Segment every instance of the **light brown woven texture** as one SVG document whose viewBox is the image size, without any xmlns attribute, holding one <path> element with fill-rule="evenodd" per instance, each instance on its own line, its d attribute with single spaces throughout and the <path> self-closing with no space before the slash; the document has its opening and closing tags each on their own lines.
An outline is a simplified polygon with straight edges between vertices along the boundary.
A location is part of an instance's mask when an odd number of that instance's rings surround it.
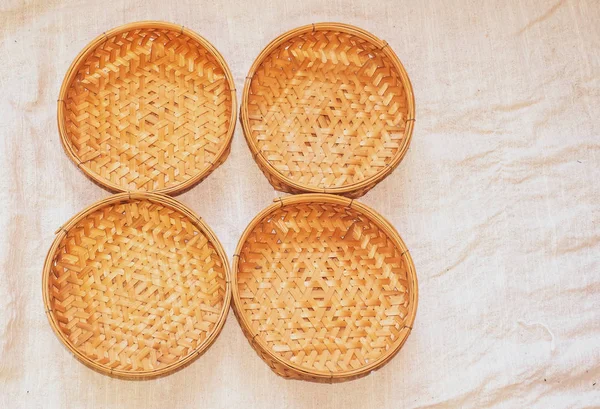
<svg viewBox="0 0 600 409">
<path fill-rule="evenodd" d="M 236 109 L 235 89 L 231 73 L 222 57 L 214 47 L 203 38 L 184 27 L 161 22 L 138 22 L 119 27 L 102 34 L 88 45 L 76 58 L 66 75 L 60 93 L 58 105 L 58 121 L 61 140 L 69 157 L 93 180 L 112 191 L 151 191 L 173 194 L 188 189 L 205 178 L 227 158 L 235 125 Z"/>
<path fill-rule="evenodd" d="M 85 364 L 103 373 L 126 378 L 148 378 L 163 375 L 182 367 L 204 352 L 218 335 L 226 318 L 230 302 L 229 269 L 226 257 L 221 245 L 210 229 L 187 208 L 170 198 L 156 194 L 122 193 L 103 200 L 82 211 L 61 228 L 46 258 L 43 274 L 43 295 L 49 321 L 62 342 Z"/>
<path fill-rule="evenodd" d="M 252 346 L 274 371 L 283 377 L 324 382 L 334 382 L 363 376 L 385 364 L 401 347 L 410 333 L 416 313 L 418 295 L 416 273 L 408 251 L 398 234 L 388 222 L 368 207 L 343 197 L 323 194 L 307 194 L 283 198 L 260 213 L 249 225 L 239 242 L 233 264 L 233 306 L 240 325 Z"/>
<path fill-rule="evenodd" d="M 281 35 L 264 49 L 253 64 L 246 80 L 242 99 L 241 118 L 245 137 L 259 167 L 276 189 L 291 193 L 313 192 L 341 194 L 353 198 L 362 196 L 395 169 L 407 151 L 412 133 L 414 118 L 414 99 L 411 84 L 403 66 L 387 43 L 358 28 L 343 24 L 323 23 L 301 27 Z"/>
</svg>

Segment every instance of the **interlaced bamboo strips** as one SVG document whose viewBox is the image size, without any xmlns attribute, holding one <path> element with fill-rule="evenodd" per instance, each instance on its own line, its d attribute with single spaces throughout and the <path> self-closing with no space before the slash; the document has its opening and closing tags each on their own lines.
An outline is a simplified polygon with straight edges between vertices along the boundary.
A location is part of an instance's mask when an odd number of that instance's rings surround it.
<svg viewBox="0 0 600 409">
<path fill-rule="evenodd" d="M 125 378 L 149 378 L 163 375 L 182 367 L 203 353 L 213 342 L 223 326 L 230 304 L 229 266 L 221 244 L 207 225 L 185 206 L 168 197 L 151 193 L 121 193 L 103 200 L 83 210 L 57 231 L 57 236 L 48 252 L 43 271 L 43 296 L 48 319 L 57 336 L 77 358 L 90 367 L 103 373 Z"/>
<path fill-rule="evenodd" d="M 247 142 L 258 166 L 276 189 L 291 193 L 311 192 L 340 194 L 353 198 L 360 197 L 393 171 L 407 152 L 415 120 L 413 92 L 408 76 L 400 61 L 388 44 L 363 30 L 344 24 L 324 23 L 305 26 L 288 32 L 273 40 L 259 55 L 250 69 L 243 91 L 241 110 L 241 121 Z"/>
<path fill-rule="evenodd" d="M 232 290 L 234 311 L 245 334 L 253 347 L 274 371 L 283 377 L 325 382 L 332 382 L 356 378 L 382 366 L 400 349 L 410 333 L 416 313 L 418 295 L 416 274 L 412 260 L 400 236 L 388 222 L 367 206 L 340 196 L 321 194 L 306 194 L 282 198 L 255 217 L 242 235 L 234 257 Z"/>
<path fill-rule="evenodd" d="M 229 152 L 236 119 L 236 100 L 234 82 L 230 71 L 221 55 L 210 43 L 189 29 L 169 23 L 138 22 L 116 28 L 101 35 L 89 44 L 75 59 L 64 79 L 58 103 L 58 121 L 61 140 L 68 155 L 87 176 L 111 191 L 151 191 L 169 194 L 176 194 L 188 189 L 205 178 L 225 160 Z"/>
</svg>

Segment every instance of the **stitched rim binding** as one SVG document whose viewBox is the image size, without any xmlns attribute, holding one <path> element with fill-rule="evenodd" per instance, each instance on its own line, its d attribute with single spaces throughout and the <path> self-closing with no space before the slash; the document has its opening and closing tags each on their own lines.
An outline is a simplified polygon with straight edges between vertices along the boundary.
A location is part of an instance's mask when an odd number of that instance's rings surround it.
<svg viewBox="0 0 600 409">
<path fill-rule="evenodd" d="M 355 200 L 340 196 L 325 194 L 302 194 L 275 199 L 273 203 L 254 217 L 243 233 L 239 241 L 234 255 L 232 269 L 232 306 L 236 317 L 244 333 L 251 345 L 262 359 L 279 375 L 288 378 L 330 383 L 351 380 L 367 375 L 371 372 L 380 368 L 392 359 L 405 343 L 412 330 L 418 305 L 418 286 L 417 277 L 413 261 L 405 244 L 396 230 L 385 218 L 369 207 Z M 407 269 L 408 290 L 409 294 L 408 313 L 404 319 L 404 327 L 400 330 L 401 335 L 396 339 L 392 347 L 388 349 L 377 359 L 362 367 L 341 372 L 337 372 L 309 369 L 284 358 L 272 351 L 265 341 L 257 332 L 253 330 L 246 313 L 243 311 L 240 290 L 238 286 L 238 276 L 240 269 L 240 255 L 249 236 L 260 223 L 279 209 L 289 205 L 302 204 L 307 204 L 321 203 L 342 205 L 364 215 L 385 233 L 394 243 L 400 254 L 404 258 Z"/>
<path fill-rule="evenodd" d="M 203 180 L 225 160 L 229 153 L 237 116 L 237 102 L 235 85 L 232 74 L 226 62 L 218 50 L 207 40 L 193 31 L 181 25 L 158 21 L 140 21 L 119 26 L 103 33 L 90 42 L 76 57 L 69 68 L 62 83 L 57 104 L 57 114 L 59 134 L 64 149 L 69 157 L 83 172 L 92 181 L 113 192 L 139 191 L 145 189 L 129 189 L 102 177 L 88 167 L 77 155 L 69 140 L 69 136 L 65 122 L 65 102 L 68 92 L 81 64 L 85 62 L 87 58 L 91 54 L 108 39 L 124 32 L 139 29 L 162 29 L 177 32 L 198 42 L 219 64 L 225 75 L 226 80 L 231 93 L 231 110 L 228 129 L 221 147 L 216 153 L 213 161 L 207 161 L 211 166 L 196 174 L 188 180 L 165 188 L 151 190 L 157 193 L 173 195 L 183 193 Z"/>
<path fill-rule="evenodd" d="M 66 348 L 80 361 L 88 367 L 98 372 L 114 377 L 124 379 L 139 380 L 155 378 L 167 375 L 183 368 L 191 363 L 206 351 L 214 342 L 223 328 L 229 310 L 231 299 L 231 273 L 227 257 L 219 240 L 207 224 L 185 205 L 169 197 L 153 193 L 137 192 L 139 193 L 124 193 L 116 194 L 93 204 L 78 213 L 56 231 L 56 236 L 47 254 L 44 264 L 42 276 L 42 292 L 45 312 L 51 327 L 56 335 Z M 194 350 L 175 362 L 154 370 L 136 371 L 113 369 L 98 363 L 79 350 L 68 338 L 60 328 L 57 319 L 52 310 L 52 300 L 49 290 L 49 279 L 56 252 L 58 248 L 70 229 L 93 212 L 110 205 L 128 203 L 135 200 L 149 201 L 172 209 L 182 214 L 190 220 L 206 237 L 216 252 L 222 263 L 225 276 L 225 289 L 223 297 L 223 305 L 213 328 L 205 340 Z"/>
<path fill-rule="evenodd" d="M 240 116 L 245 138 L 254 158 L 263 172 L 268 173 L 267 178 L 271 177 L 275 180 L 270 182 L 279 190 L 291 193 L 325 193 L 338 194 L 353 198 L 361 196 L 390 174 L 398 165 L 404 157 L 409 147 L 412 136 L 415 119 L 415 106 L 413 90 L 409 77 L 403 65 L 395 53 L 387 43 L 367 31 L 348 24 L 329 23 L 317 23 L 300 27 L 289 31 L 272 40 L 261 52 L 252 65 L 246 78 L 244 86 L 240 111 Z M 397 70 L 406 94 L 407 104 L 407 115 L 405 132 L 401 147 L 389 163 L 377 173 L 357 182 L 338 187 L 321 188 L 298 182 L 280 172 L 263 156 L 251 135 L 251 129 L 248 108 L 250 88 L 255 73 L 269 54 L 281 45 L 294 37 L 319 30 L 331 30 L 356 36 L 371 43 L 381 50 L 392 63 Z"/>
</svg>

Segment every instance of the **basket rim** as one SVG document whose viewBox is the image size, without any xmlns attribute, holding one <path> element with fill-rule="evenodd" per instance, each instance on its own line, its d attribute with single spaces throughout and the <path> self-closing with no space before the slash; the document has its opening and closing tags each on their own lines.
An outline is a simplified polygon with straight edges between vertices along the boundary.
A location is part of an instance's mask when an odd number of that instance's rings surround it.
<svg viewBox="0 0 600 409">
<path fill-rule="evenodd" d="M 235 83 L 231 70 L 220 52 L 206 39 L 197 33 L 182 25 L 168 22 L 152 20 L 147 20 L 129 23 L 115 27 L 99 35 L 87 44 L 77 55 L 69 67 L 62 82 L 57 103 L 57 118 L 59 134 L 62 145 L 67 155 L 86 176 L 96 183 L 112 192 L 127 192 L 131 190 L 104 178 L 94 172 L 83 162 L 79 159 L 70 143 L 65 121 L 65 100 L 69 89 L 80 65 L 94 50 L 110 37 L 128 31 L 136 29 L 153 28 L 177 31 L 195 40 L 211 54 L 221 66 L 223 70 L 230 89 L 232 102 L 229 127 L 222 146 L 217 152 L 213 162 L 217 163 L 220 158 L 226 153 L 232 141 L 237 119 L 237 97 Z M 215 169 L 216 165 L 212 164 L 188 180 L 166 188 L 149 191 L 150 192 L 174 195 L 184 192 L 198 183 Z"/>
<path fill-rule="evenodd" d="M 359 377 L 379 368 L 392 359 L 405 343 L 412 330 L 418 306 L 418 282 L 414 263 L 408 249 L 396 229 L 382 216 L 370 207 L 359 202 L 342 196 L 319 193 L 302 194 L 276 198 L 273 202 L 254 217 L 244 231 L 240 238 L 233 257 L 231 282 L 232 296 L 232 305 L 237 319 L 244 332 L 252 335 L 252 347 L 256 349 L 255 344 L 267 355 L 281 365 L 298 373 L 312 378 L 336 380 Z M 359 368 L 345 371 L 335 372 L 308 369 L 283 358 L 271 350 L 261 337 L 257 336 L 240 307 L 241 303 L 237 280 L 239 265 L 239 256 L 248 236 L 265 217 L 285 205 L 320 202 L 345 205 L 365 215 L 388 235 L 401 250 L 407 266 L 407 275 L 410 294 L 409 312 L 406 318 L 406 323 L 394 345 L 378 358 L 372 362 Z"/>
<path fill-rule="evenodd" d="M 412 137 L 415 119 L 415 100 L 411 81 L 401 61 L 386 41 L 380 39 L 371 33 L 356 26 L 335 22 L 323 22 L 305 25 L 285 32 L 274 39 L 261 51 L 251 66 L 245 80 L 240 107 L 240 118 L 245 138 L 254 158 L 275 178 L 281 183 L 299 191 L 310 193 L 324 193 L 341 194 L 350 193 L 375 184 L 386 178 L 397 166 L 407 153 Z M 403 142 L 400 148 L 389 164 L 378 172 L 369 177 L 353 183 L 337 187 L 323 188 L 298 182 L 285 175 L 275 168 L 262 154 L 251 136 L 248 108 L 248 102 L 251 82 L 257 69 L 271 52 L 283 43 L 296 36 L 312 31 L 325 31 L 327 30 L 336 31 L 354 35 L 367 41 L 379 47 L 390 60 L 397 69 L 407 96 L 408 112 Z"/>
<path fill-rule="evenodd" d="M 213 344 L 223 328 L 230 308 L 231 298 L 231 271 L 228 259 L 221 243 L 210 227 L 188 207 L 172 198 L 161 194 L 145 192 L 134 192 L 132 193 L 119 193 L 93 203 L 73 216 L 55 232 L 56 236 L 45 258 L 42 274 L 42 292 L 45 314 L 55 334 L 61 342 L 77 359 L 88 367 L 100 373 L 123 379 L 138 380 L 155 378 L 170 374 L 190 364 L 201 355 Z M 145 200 L 164 205 L 182 213 L 206 236 L 223 262 L 226 282 L 225 291 L 222 308 L 214 329 L 201 345 L 182 359 L 159 369 L 144 371 L 137 371 L 115 370 L 100 364 L 90 358 L 74 346 L 60 329 L 52 311 L 50 295 L 48 286 L 50 273 L 55 252 L 69 229 L 89 214 L 107 205 L 118 203 L 126 203 L 133 200 Z"/>
</svg>

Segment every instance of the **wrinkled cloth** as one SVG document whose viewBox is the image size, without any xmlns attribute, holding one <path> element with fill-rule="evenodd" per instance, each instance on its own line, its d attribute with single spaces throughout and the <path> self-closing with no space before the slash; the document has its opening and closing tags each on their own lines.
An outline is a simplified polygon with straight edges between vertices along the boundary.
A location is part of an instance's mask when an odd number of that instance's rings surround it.
<svg viewBox="0 0 600 409">
<path fill-rule="evenodd" d="M 120 1 L 4 0 L 0 6 L 0 236 L 0 408 L 379 408 L 600 408 L 600 2 L 596 0 L 524 1 L 311 1 Z M 416 122 L 410 150 L 396 171 L 360 200 L 380 212 L 397 228 L 410 250 L 418 272 L 420 299 L 414 330 L 397 356 L 381 369 L 360 380 L 331 385 L 286 380 L 274 374 L 247 343 L 232 312 L 215 344 L 193 364 L 167 377 L 150 381 L 123 381 L 95 373 L 76 360 L 59 341 L 46 320 L 41 293 L 42 266 L 56 229 L 81 209 L 110 194 L 86 178 L 63 152 L 57 131 L 56 106 L 61 82 L 72 60 L 89 41 L 110 28 L 136 20 L 165 20 L 184 25 L 210 40 L 223 55 L 234 74 L 239 101 L 244 80 L 255 57 L 274 37 L 297 26 L 322 21 L 338 21 L 360 26 L 388 42 L 402 60 L 411 79 L 416 99 Z M 277 195 L 253 161 L 238 122 L 229 159 L 202 183 L 179 197 L 213 227 L 230 257 L 245 226 Z"/>
</svg>

